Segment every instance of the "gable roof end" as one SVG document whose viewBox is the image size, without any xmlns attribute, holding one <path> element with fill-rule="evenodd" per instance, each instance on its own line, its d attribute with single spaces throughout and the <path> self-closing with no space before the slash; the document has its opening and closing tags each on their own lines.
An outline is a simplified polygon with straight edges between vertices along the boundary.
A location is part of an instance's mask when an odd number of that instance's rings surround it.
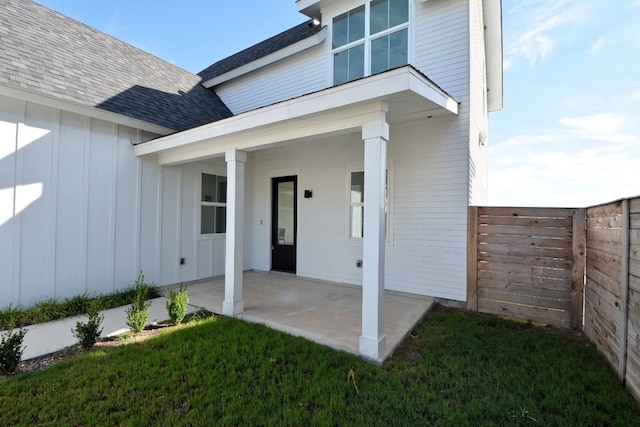
<svg viewBox="0 0 640 427">
<path fill-rule="evenodd" d="M 199 77 L 148 53 L 30 0 L 3 0 L 7 3 L 0 7 L 0 85 L 16 90 L 86 107 L 88 112 L 96 108 L 175 130 L 183 130 L 232 116 L 231 112 L 215 93 L 201 86 Z"/>
<path fill-rule="evenodd" d="M 315 35 L 321 31 L 322 27 L 313 24 L 313 20 L 309 20 L 300 24 L 274 36 L 215 63 L 198 73 L 202 78 L 207 87 L 207 82 L 217 77 L 251 63 Z"/>
</svg>

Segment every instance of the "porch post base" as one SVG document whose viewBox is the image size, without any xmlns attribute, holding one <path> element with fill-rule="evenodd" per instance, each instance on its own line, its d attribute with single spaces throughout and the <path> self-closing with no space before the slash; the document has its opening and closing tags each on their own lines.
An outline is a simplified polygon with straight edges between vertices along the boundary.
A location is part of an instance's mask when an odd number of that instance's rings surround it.
<svg viewBox="0 0 640 427">
<path fill-rule="evenodd" d="M 386 347 L 386 336 L 384 335 L 378 339 L 374 339 L 363 336 L 360 336 L 359 343 L 359 351 L 360 355 L 366 358 L 371 359 L 375 361 L 379 360 L 383 357 Z"/>
<path fill-rule="evenodd" d="M 241 301 L 224 301 L 223 304 L 223 315 L 230 316 L 234 316 L 243 312 L 244 310 L 244 304 L 243 300 L 239 300 Z"/>
</svg>

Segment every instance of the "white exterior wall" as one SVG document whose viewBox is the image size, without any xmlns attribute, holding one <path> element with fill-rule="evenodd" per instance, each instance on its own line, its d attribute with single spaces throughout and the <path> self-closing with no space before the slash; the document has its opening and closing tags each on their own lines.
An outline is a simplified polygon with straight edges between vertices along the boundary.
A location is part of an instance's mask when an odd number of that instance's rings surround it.
<svg viewBox="0 0 640 427">
<path fill-rule="evenodd" d="M 10 304 L 26 306 L 45 298 L 111 292 L 132 285 L 141 268 L 148 282 L 163 285 L 223 274 L 224 268 L 224 238 L 199 240 L 197 222 L 200 178 L 196 164 L 170 167 L 158 167 L 154 160 L 140 160 L 134 156 L 131 141 L 147 140 L 153 137 L 135 129 L 11 98 L 0 96 L 0 272 L 0 309 Z M 181 257 L 186 259 L 185 265 L 178 264 Z"/>
<path fill-rule="evenodd" d="M 216 92 L 234 114 L 238 114 L 244 112 L 326 88 L 329 84 L 325 59 L 325 42 L 305 50 L 279 62 L 264 67 L 241 77 L 215 87 Z"/>
<path fill-rule="evenodd" d="M 470 150 L 469 173 L 469 205 L 482 205 L 488 202 L 488 118 L 485 45 L 482 2 L 472 2 L 470 4 L 469 24 L 470 32 L 470 44 L 471 48 L 470 57 L 469 89 L 471 118 L 470 123 L 469 144 Z"/>
<path fill-rule="evenodd" d="M 458 172 L 466 162 L 466 146 L 449 143 L 460 138 L 455 118 L 438 117 L 421 123 L 415 122 L 391 125 L 388 149 L 388 161 L 390 177 L 390 229 L 386 249 L 386 288 L 396 290 L 459 300 L 464 300 L 466 291 L 466 206 L 467 186 L 466 176 Z M 302 144 L 285 146 L 253 153 L 253 234 L 246 239 L 253 249 L 252 269 L 270 270 L 271 177 L 298 175 L 298 225 L 297 272 L 299 276 L 361 285 L 362 269 L 356 266 L 356 261 L 362 259 L 362 239 L 349 239 L 349 180 L 351 171 L 363 169 L 363 143 L 359 133 Z M 314 192 L 309 200 L 303 197 L 305 188 Z"/>
</svg>

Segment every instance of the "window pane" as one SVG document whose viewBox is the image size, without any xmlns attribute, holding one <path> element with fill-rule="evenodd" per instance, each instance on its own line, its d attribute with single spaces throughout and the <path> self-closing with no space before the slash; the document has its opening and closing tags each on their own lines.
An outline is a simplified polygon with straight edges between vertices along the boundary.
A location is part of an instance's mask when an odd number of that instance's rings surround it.
<svg viewBox="0 0 640 427">
<path fill-rule="evenodd" d="M 389 28 L 408 22 L 408 0 L 389 0 L 389 24 L 387 28 Z"/>
<path fill-rule="evenodd" d="M 214 233 L 215 227 L 215 207 L 209 206 L 201 206 L 201 234 L 209 234 Z"/>
<path fill-rule="evenodd" d="M 407 22 L 408 20 L 408 0 L 374 0 L 371 2 L 370 21 L 370 34 L 372 35 L 379 32 Z"/>
<path fill-rule="evenodd" d="M 226 207 L 212 206 L 201 206 L 201 234 L 224 233 L 226 232 Z"/>
<path fill-rule="evenodd" d="M 389 69 L 399 67 L 408 64 L 408 31 L 406 28 L 389 35 L 390 40 L 389 65 Z"/>
<path fill-rule="evenodd" d="M 358 172 L 351 172 L 351 194 L 350 199 L 351 203 L 360 203 L 364 202 L 364 174 L 363 170 Z"/>
<path fill-rule="evenodd" d="M 350 49 L 334 54 L 334 85 L 338 85 L 346 82 L 360 78 L 364 76 L 364 44 L 361 44 Z"/>
<path fill-rule="evenodd" d="M 349 81 L 364 77 L 364 44 L 362 44 L 349 49 Z"/>
<path fill-rule="evenodd" d="M 407 64 L 408 56 L 407 57 L 408 45 L 407 37 L 408 35 L 408 29 L 404 29 L 376 39 L 371 42 L 371 70 L 372 74 L 378 73 Z"/>
<path fill-rule="evenodd" d="M 213 202 L 215 198 L 216 188 L 216 175 L 202 174 L 202 182 L 201 201 Z"/>
<path fill-rule="evenodd" d="M 278 183 L 277 192 L 278 203 L 277 207 L 278 231 L 278 244 L 283 245 L 295 245 L 294 238 L 295 217 L 294 219 L 295 205 L 294 182 L 290 181 Z"/>
<path fill-rule="evenodd" d="M 389 8 L 388 0 L 375 0 L 371 2 L 370 11 L 370 33 L 374 34 L 389 28 L 388 21 L 388 6 Z"/>
<path fill-rule="evenodd" d="M 206 202 L 213 202 L 226 203 L 226 192 L 227 178 L 224 176 L 218 176 L 202 173 L 202 180 L 201 201 Z"/>
<path fill-rule="evenodd" d="M 349 51 L 347 50 L 334 54 L 334 74 L 333 79 L 334 85 L 338 85 L 344 83 L 348 81 L 348 73 Z"/>
<path fill-rule="evenodd" d="M 226 203 L 227 181 L 227 177 L 223 176 L 216 176 L 216 196 L 214 199 L 215 202 L 224 203 Z"/>
<path fill-rule="evenodd" d="M 364 34 L 365 7 L 364 5 L 342 14 L 333 19 L 332 40 L 332 48 L 336 48 L 363 38 Z"/>
<path fill-rule="evenodd" d="M 376 39 L 371 42 L 371 73 L 374 74 L 379 73 L 385 71 L 389 69 L 388 53 L 389 47 L 389 36 L 385 36 Z"/>
<path fill-rule="evenodd" d="M 365 7 L 364 5 L 349 11 L 349 36 L 348 41 L 353 42 L 363 38 L 365 34 Z"/>
<path fill-rule="evenodd" d="M 214 207 L 214 233 L 226 233 L 226 207 Z"/>
<path fill-rule="evenodd" d="M 347 44 L 348 36 L 348 12 L 347 12 L 338 16 L 333 19 L 332 40 L 332 48 L 340 47 L 341 46 Z"/>
<path fill-rule="evenodd" d="M 364 206 L 351 206 L 351 238 L 363 238 L 363 216 Z"/>
</svg>

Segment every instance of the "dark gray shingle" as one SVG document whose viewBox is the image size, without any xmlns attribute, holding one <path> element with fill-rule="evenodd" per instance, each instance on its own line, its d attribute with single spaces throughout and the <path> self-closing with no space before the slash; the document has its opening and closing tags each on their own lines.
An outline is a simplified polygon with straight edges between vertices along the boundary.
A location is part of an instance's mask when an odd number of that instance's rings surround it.
<svg viewBox="0 0 640 427">
<path fill-rule="evenodd" d="M 183 130 L 232 116 L 231 112 L 214 92 L 201 86 L 201 78 L 161 59 L 61 14 L 29 0 L 4 0 L 0 10 L 0 84 L 24 89 L 88 106 L 96 107 L 177 130 Z"/>
<path fill-rule="evenodd" d="M 197 74 L 206 81 L 275 52 L 309 37 L 319 32 L 323 27 L 312 25 L 312 20 L 309 20 L 281 33 L 217 62 Z"/>
</svg>

